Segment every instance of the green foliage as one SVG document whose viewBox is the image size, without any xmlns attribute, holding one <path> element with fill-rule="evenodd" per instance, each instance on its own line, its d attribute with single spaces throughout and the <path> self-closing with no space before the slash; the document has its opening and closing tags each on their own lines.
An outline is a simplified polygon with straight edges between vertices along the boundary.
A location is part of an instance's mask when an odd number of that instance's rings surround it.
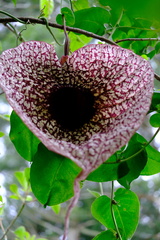
<svg viewBox="0 0 160 240">
<path fill-rule="evenodd" d="M 108 22 L 110 17 L 110 15 L 108 11 L 104 9 L 97 7 L 94 7 L 90 8 L 84 9 L 74 12 L 75 18 L 75 22 L 73 25 L 73 18 L 70 10 L 70 14 L 68 16 L 69 20 L 66 19 L 66 23 L 68 26 L 72 26 L 76 28 L 78 28 L 91 32 L 95 33 L 99 35 L 103 35 L 105 31 L 105 29 L 104 24 Z M 61 24 L 62 22 L 61 18 L 60 20 L 60 15 L 58 15 L 56 21 L 57 19 L 57 23 Z M 65 10 L 64 13 L 65 15 Z"/>
<path fill-rule="evenodd" d="M 90 42 L 92 38 L 87 37 L 84 35 L 78 35 L 74 33 L 70 32 L 69 34 L 70 42 L 70 51 L 73 52 L 78 49 L 82 47 Z"/>
<path fill-rule="evenodd" d="M 87 180 L 99 182 L 105 182 L 114 180 L 118 179 L 118 178 L 119 172 L 121 177 L 127 173 L 128 171 L 128 169 L 124 168 L 124 164 L 119 163 L 117 162 L 116 164 L 117 158 L 117 154 L 114 154 L 105 162 L 97 168 L 97 169 L 90 173 L 88 177 L 87 176 Z M 110 164 L 108 163 L 106 162 L 110 162 Z M 121 168 L 122 170 L 122 171 L 120 170 Z"/>
<path fill-rule="evenodd" d="M 153 115 L 150 117 L 150 123 L 153 127 L 158 128 L 156 127 L 160 127 L 160 113 L 157 113 Z"/>
<path fill-rule="evenodd" d="M 149 145 L 145 147 L 147 154 L 148 158 L 147 163 L 143 170 L 142 169 L 141 175 L 152 175 L 160 172 L 160 152 L 158 151 L 150 145 Z M 139 134 L 137 132 L 135 136 L 137 139 L 137 141 L 141 143 L 145 146 L 147 142 L 147 140 Z"/>
<path fill-rule="evenodd" d="M 135 140 L 137 139 L 133 137 L 130 141 L 129 145 L 127 149 L 123 154 L 124 159 L 129 159 L 125 162 L 126 164 L 125 168 L 126 166 L 129 170 L 128 173 L 124 176 L 118 179 L 118 182 L 123 186 L 126 188 L 130 188 L 130 183 L 134 180 L 140 176 L 141 172 L 145 166 L 147 162 L 147 154 L 145 149 L 143 149 L 142 145 Z M 139 153 L 139 154 L 136 153 L 140 152 Z"/>
<path fill-rule="evenodd" d="M 59 214 L 61 207 L 61 206 L 62 205 L 59 204 L 51 206 L 51 209 L 57 214 Z"/>
<path fill-rule="evenodd" d="M 117 42 L 119 46 L 130 49 L 146 59 L 153 58 L 160 53 L 160 42 L 155 40 L 159 35 L 160 13 L 159 15 L 160 0 L 137 0 L 133 1 L 123 0 L 108 0 L 90 1 L 86 0 L 66 1 L 62 1 L 61 15 L 56 13 L 59 12 L 60 3 L 56 2 L 55 9 L 53 0 L 40 0 L 41 15 L 47 18 L 52 17 L 51 22 L 57 21 L 58 24 L 63 24 L 62 14 L 64 16 L 67 26 L 70 26 L 91 32 Z M 107 230 L 100 233 L 92 239 L 95 240 L 114 240 L 118 239 L 116 223 L 123 240 L 131 239 L 136 229 L 139 218 L 139 202 L 137 196 L 128 189 L 133 186 L 133 182 L 141 175 L 152 175 L 160 172 L 160 152 L 150 145 L 144 137 L 136 132 L 129 142 L 127 146 L 122 148 L 113 155 L 87 177 L 87 181 L 98 182 L 105 182 L 117 180 L 125 189 L 120 188 L 115 193 L 114 200 L 104 195 L 101 196 L 97 190 L 88 189 L 90 195 L 96 197 L 92 205 L 91 210 L 93 215 Z M 73 188 L 75 179 L 81 170 L 78 166 L 69 159 L 52 152 L 47 149 L 42 144 L 25 125 L 15 112 L 12 112 L 10 119 L 11 127 L 9 136 L 17 151 L 23 158 L 29 161 L 33 161 L 31 169 L 27 168 L 23 171 L 17 171 L 14 175 L 15 179 L 12 184 L 8 184 L 11 193 L 10 198 L 13 202 L 30 202 L 33 200 L 30 183 L 35 197 L 45 206 L 49 205 L 55 214 L 60 214 L 64 211 L 59 204 L 71 198 L 74 194 Z M 46 41 L 51 43 L 50 34 L 45 27 L 33 25 L 20 26 L 14 26 L 14 31 L 9 31 L 9 26 L 1 30 L 1 41 L 2 49 L 7 49 L 15 46 L 17 41 L 17 36 L 22 35 L 24 39 L 31 40 Z M 153 93 L 152 101 L 149 112 L 153 114 L 150 118 L 150 124 L 154 127 L 160 127 L 160 93 L 158 90 Z M 70 40 L 70 51 L 72 52 L 90 43 L 93 39 L 84 35 L 75 33 L 71 31 L 68 33 Z M 33 2 L 37 4 L 37 0 L 27 0 L 31 8 L 21 10 L 17 9 L 11 10 L 13 16 L 39 16 L 39 8 L 34 12 Z M 14 231 L 15 236 L 15 240 L 45 240 L 37 237 L 31 234 L 21 225 L 19 228 Z M 0 197 L 0 215 L 3 215 L 5 211 L 5 206 L 2 195 Z M 54 32 L 62 42 L 64 34 L 58 29 L 54 29 Z M 5 142 L 6 132 L 2 129 L 0 132 L 0 139 Z M 58 52 L 59 56 L 63 55 L 62 48 L 55 44 L 56 51 Z M 8 114 L 0 114 L 1 120 L 9 120 Z M 12 0 L 13 4 L 24 4 L 24 1 Z M 137 41 L 140 37 L 144 41 Z M 71 8 L 69 3 L 73 3 Z M 8 2 L 4 0 L 4 4 Z M 83 207 L 85 210 L 85 202 Z M 114 220 L 113 212 L 115 216 Z M 58 216 L 56 216 L 58 222 Z"/>
<path fill-rule="evenodd" d="M 128 3 L 128 0 L 118 0 L 120 1 L 114 0 L 99 0 L 100 3 L 104 6 L 109 6 L 111 9 L 113 20 L 115 23 L 117 18 L 117 17 L 121 11 L 123 11 L 127 12 L 127 15 L 130 16 L 137 18 L 145 18 L 151 20 L 155 20 L 159 21 L 160 19 L 160 18 L 158 11 L 159 7 L 160 9 L 160 4 L 159 0 L 154 0 L 152 1 L 148 0 L 144 0 L 138 1 L 140 0 L 129 1 Z"/>
<path fill-rule="evenodd" d="M 46 206 L 56 205 L 65 201 L 71 198 L 74 194 L 73 189 L 74 180 L 80 172 L 82 170 L 78 166 L 69 159 L 50 151 L 43 145 L 39 144 L 38 150 L 34 157 L 33 162 L 31 166 L 31 184 L 32 190 L 34 194 L 39 201 Z"/>
<path fill-rule="evenodd" d="M 3 198 L 0 194 L 0 218 L 3 214 L 5 205 L 3 201 Z M 0 187 L 1 189 L 1 185 Z"/>
<path fill-rule="evenodd" d="M 104 163 L 91 173 L 89 175 L 86 180 L 101 182 L 111 181 L 114 180 L 118 180 L 120 184 L 127 188 L 129 188 L 132 181 L 138 177 L 145 166 L 147 162 L 147 154 L 144 148 L 140 142 L 138 142 L 135 134 L 135 138 L 134 135 L 131 140 L 130 140 L 126 149 L 127 150 L 120 149 L 122 150 L 118 152 L 113 155 Z"/>
<path fill-rule="evenodd" d="M 47 18 L 51 15 L 54 9 L 54 1 L 52 0 L 40 0 L 40 10 L 42 11 L 42 15 Z"/>
<path fill-rule="evenodd" d="M 89 4 L 88 0 L 75 0 L 77 1 L 72 1 L 72 4 L 75 10 L 75 11 L 87 8 L 89 8 Z"/>
<path fill-rule="evenodd" d="M 45 238 L 36 238 L 36 236 L 35 235 L 31 236 L 29 232 L 27 232 L 25 228 L 22 226 L 18 227 L 14 232 L 15 236 L 16 236 L 15 240 L 48 240 Z"/>
<path fill-rule="evenodd" d="M 25 159 L 29 161 L 32 161 L 32 158 L 36 152 L 38 147 L 38 145 L 40 142 L 40 141 L 26 126 L 17 114 L 13 111 L 10 118 L 11 126 L 10 135 L 9 133 L 10 139 L 14 145 L 18 153 Z"/>
<path fill-rule="evenodd" d="M 10 197 L 11 199 L 20 200 L 23 202 L 26 201 L 32 201 L 32 196 L 30 195 L 31 191 L 30 184 L 30 168 L 25 168 L 24 171 L 19 171 L 14 173 L 15 176 L 21 186 L 21 187 L 14 183 L 10 185 L 10 191 L 14 194 L 10 195 Z"/>
<path fill-rule="evenodd" d="M 14 5 L 15 7 L 17 3 L 17 0 L 12 0 L 12 1 Z"/>
<path fill-rule="evenodd" d="M 0 132 L 0 137 L 3 137 L 5 134 L 2 132 Z"/>
<path fill-rule="evenodd" d="M 150 107 L 150 111 L 148 112 L 152 112 L 155 111 L 160 112 L 160 92 L 154 92 L 152 99 L 151 106 Z"/>
<path fill-rule="evenodd" d="M 115 192 L 115 196 L 113 201 L 111 202 L 110 198 L 104 195 L 96 199 L 93 203 L 91 207 L 91 211 L 94 217 L 102 224 L 107 228 L 113 230 L 113 233 L 116 231 L 115 224 L 113 220 L 112 215 L 110 208 L 112 203 L 113 210 L 118 227 L 122 235 L 123 240 L 124 240 L 128 239 L 132 237 L 137 227 L 139 218 L 139 202 L 138 198 L 135 193 L 134 193 L 129 190 L 124 189 L 120 188 Z M 114 239 L 114 234 L 109 233 L 106 233 L 111 235 L 109 239 Z"/>
<path fill-rule="evenodd" d="M 100 197 L 100 193 L 96 191 L 92 191 L 88 189 L 87 189 L 90 194 L 97 198 L 98 197 Z"/>
<path fill-rule="evenodd" d="M 75 21 L 75 17 L 74 14 L 69 8 L 65 7 L 61 9 L 61 14 L 58 14 L 56 18 L 57 23 L 63 25 L 63 16 L 65 20 L 66 21 L 66 25 L 70 26 L 74 25 Z"/>
<path fill-rule="evenodd" d="M 92 7 L 94 8 L 89 8 L 80 10 L 75 12 L 75 23 L 73 26 L 73 27 L 78 28 L 91 32 L 95 33 L 101 36 L 105 33 L 105 29 L 104 24 L 109 22 L 110 14 L 107 10 L 97 7 Z"/>
<path fill-rule="evenodd" d="M 113 240 L 117 240 L 117 233 L 113 231 L 109 230 L 102 232 L 99 234 L 94 238 L 91 240 L 102 240 L 106 239 Z"/>
</svg>

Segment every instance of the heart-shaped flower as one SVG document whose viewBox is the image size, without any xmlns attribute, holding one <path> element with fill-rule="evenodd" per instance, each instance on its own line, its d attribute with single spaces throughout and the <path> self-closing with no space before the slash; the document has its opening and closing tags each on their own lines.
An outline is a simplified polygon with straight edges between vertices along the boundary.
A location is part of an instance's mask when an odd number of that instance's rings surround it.
<svg viewBox="0 0 160 240">
<path fill-rule="evenodd" d="M 110 157 L 114 152 L 127 143 L 132 135 L 140 126 L 149 108 L 153 89 L 153 84 L 154 74 L 149 62 L 129 50 L 114 46 L 99 44 L 92 44 L 79 49 L 66 58 L 62 65 L 52 45 L 42 42 L 30 41 L 20 44 L 18 47 L 4 51 L 0 58 L 0 85 L 4 91 L 11 106 L 29 128 L 43 143 L 48 149 L 65 156 L 71 159 L 82 168 L 85 176 Z"/>
</svg>

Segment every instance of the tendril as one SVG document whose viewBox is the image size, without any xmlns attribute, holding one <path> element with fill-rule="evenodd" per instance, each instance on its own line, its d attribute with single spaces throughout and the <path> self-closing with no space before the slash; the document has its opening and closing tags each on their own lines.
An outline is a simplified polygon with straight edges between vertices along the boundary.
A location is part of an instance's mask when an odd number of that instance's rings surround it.
<svg viewBox="0 0 160 240">
<path fill-rule="evenodd" d="M 51 30 L 49 26 L 49 24 L 46 18 L 42 17 L 39 17 L 39 19 L 43 20 L 45 23 L 47 29 L 50 33 L 55 41 L 59 46 L 63 46 L 63 44 L 60 44 Z"/>
<path fill-rule="evenodd" d="M 156 136 L 160 131 L 160 126 L 152 137 L 148 142 L 144 143 L 144 145 L 139 151 L 132 155 L 127 158 L 121 160 L 117 159 L 117 161 L 113 162 L 106 162 L 102 164 L 113 164 L 125 162 L 138 155 L 139 154 L 143 151 L 144 151 L 145 148 L 153 141 Z"/>
</svg>

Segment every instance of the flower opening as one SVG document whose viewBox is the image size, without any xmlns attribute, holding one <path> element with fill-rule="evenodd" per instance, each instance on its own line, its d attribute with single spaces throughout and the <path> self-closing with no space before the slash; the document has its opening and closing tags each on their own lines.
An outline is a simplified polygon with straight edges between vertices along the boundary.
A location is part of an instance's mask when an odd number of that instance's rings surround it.
<svg viewBox="0 0 160 240">
<path fill-rule="evenodd" d="M 42 42 L 30 41 L 20 44 L 18 47 L 4 51 L 0 58 L 0 85 L 4 91 L 9 102 L 13 108 L 31 130 L 43 143 L 48 149 L 63 155 L 75 161 L 84 171 L 86 175 L 111 156 L 116 151 L 121 147 L 126 144 L 135 131 L 139 128 L 150 105 L 153 88 L 154 73 L 148 61 L 138 56 L 129 50 L 114 46 L 99 44 L 92 44 L 84 47 L 76 51 L 67 58 L 65 62 L 61 64 L 52 45 Z"/>
<path fill-rule="evenodd" d="M 92 93 L 87 89 L 79 89 L 75 87 L 68 87 L 64 86 L 66 87 L 61 87 L 57 90 L 53 92 L 50 96 L 48 100 L 48 104 L 49 106 L 48 110 L 51 115 L 51 120 L 55 119 L 57 123 L 57 126 L 59 123 L 59 128 L 63 129 L 63 131 L 73 131 L 82 127 L 85 123 L 89 123 L 89 122 L 94 115 L 95 111 L 94 106 L 93 108 L 94 102 L 94 97 Z"/>
</svg>

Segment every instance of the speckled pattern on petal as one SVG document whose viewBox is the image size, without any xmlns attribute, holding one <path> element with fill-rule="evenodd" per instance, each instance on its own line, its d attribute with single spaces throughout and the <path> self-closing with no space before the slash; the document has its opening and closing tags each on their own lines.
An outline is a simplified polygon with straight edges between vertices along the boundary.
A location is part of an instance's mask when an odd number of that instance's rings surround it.
<svg viewBox="0 0 160 240">
<path fill-rule="evenodd" d="M 84 171 L 86 175 L 105 161 L 116 151 L 128 142 L 130 138 L 142 123 L 144 117 L 149 109 L 150 104 L 153 91 L 153 84 L 154 74 L 149 62 L 129 50 L 114 46 L 99 44 L 92 44 L 84 47 L 76 51 L 70 55 L 65 63 L 61 65 L 53 46 L 44 42 L 31 41 L 20 44 L 17 48 L 7 50 L 0 56 L 0 85 L 6 94 L 8 100 L 12 107 L 30 129 L 43 143 L 48 149 L 63 155 L 75 161 Z M 95 113 L 90 120 L 77 129 L 72 130 L 63 129 L 56 120 L 52 118 L 51 114 L 48 107 L 48 99 L 53 92 L 64 87 L 90 91 L 94 97 L 94 105 Z"/>
</svg>

